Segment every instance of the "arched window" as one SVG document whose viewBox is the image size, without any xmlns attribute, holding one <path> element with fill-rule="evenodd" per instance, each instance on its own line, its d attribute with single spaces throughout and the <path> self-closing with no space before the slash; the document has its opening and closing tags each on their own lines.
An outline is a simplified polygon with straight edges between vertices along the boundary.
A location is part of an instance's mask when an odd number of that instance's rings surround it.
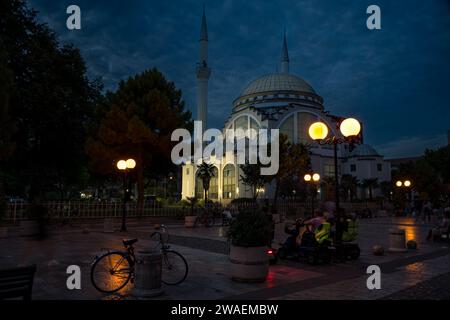
<svg viewBox="0 0 450 320">
<path fill-rule="evenodd" d="M 291 115 L 284 121 L 280 128 L 280 134 L 283 134 L 287 136 L 288 137 L 288 141 L 293 142 L 294 142 L 294 115 Z"/>
<path fill-rule="evenodd" d="M 236 129 L 240 129 L 247 130 L 248 128 L 248 117 L 246 116 L 242 116 L 240 117 L 239 117 L 235 120 L 234 125 L 235 131 Z"/>
<path fill-rule="evenodd" d="M 214 177 L 211 178 L 210 183 L 210 187 L 208 193 L 208 198 L 211 199 L 218 199 L 218 169 L 216 168 L 214 168 Z"/>
<path fill-rule="evenodd" d="M 247 133 L 247 130 L 250 129 L 254 129 L 258 131 L 260 129 L 260 125 L 259 124 L 256 120 L 251 117 L 244 115 L 243 115 L 234 120 L 234 128 L 235 130 L 240 129 L 244 130 L 245 133 Z"/>
<path fill-rule="evenodd" d="M 235 166 L 231 164 L 227 164 L 223 170 L 223 198 L 226 199 L 231 199 L 235 198 L 236 187 Z"/>
<path fill-rule="evenodd" d="M 199 198 L 197 199 L 202 199 L 204 198 L 204 194 L 203 185 L 202 179 L 200 179 L 196 174 L 195 185 L 195 197 Z"/>
</svg>

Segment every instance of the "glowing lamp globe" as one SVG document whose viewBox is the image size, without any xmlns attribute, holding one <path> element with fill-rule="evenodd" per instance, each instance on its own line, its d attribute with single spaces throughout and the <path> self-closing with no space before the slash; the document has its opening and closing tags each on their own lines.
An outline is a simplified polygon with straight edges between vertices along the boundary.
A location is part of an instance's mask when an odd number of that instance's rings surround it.
<svg viewBox="0 0 450 320">
<path fill-rule="evenodd" d="M 356 136 L 360 133 L 361 129 L 361 125 L 360 125 L 359 121 L 353 118 L 348 118 L 343 121 L 340 126 L 340 130 L 341 132 L 345 137 Z"/>
<path fill-rule="evenodd" d="M 121 160 L 117 162 L 117 168 L 120 170 L 125 170 L 127 168 L 127 164 L 125 160 Z"/>
<path fill-rule="evenodd" d="M 319 181 L 320 179 L 320 175 L 316 173 L 316 175 L 315 173 L 312 177 L 315 182 Z"/>
<path fill-rule="evenodd" d="M 401 181 L 397 181 L 396 184 L 397 187 L 401 187 L 403 183 Z"/>
<path fill-rule="evenodd" d="M 311 181 L 312 178 L 310 174 L 306 174 L 304 177 L 304 180 L 308 182 Z"/>
<path fill-rule="evenodd" d="M 312 124 L 309 129 L 309 133 L 310 137 L 314 140 L 320 140 L 326 138 L 328 134 L 328 127 L 322 122 L 316 122 Z"/>
<path fill-rule="evenodd" d="M 408 180 L 407 179 L 404 183 L 405 188 L 406 187 L 410 187 L 411 186 L 411 182 Z"/>
<path fill-rule="evenodd" d="M 136 161 L 133 159 L 128 159 L 126 162 L 126 166 L 128 169 L 132 169 L 135 168 L 136 164 Z"/>
</svg>

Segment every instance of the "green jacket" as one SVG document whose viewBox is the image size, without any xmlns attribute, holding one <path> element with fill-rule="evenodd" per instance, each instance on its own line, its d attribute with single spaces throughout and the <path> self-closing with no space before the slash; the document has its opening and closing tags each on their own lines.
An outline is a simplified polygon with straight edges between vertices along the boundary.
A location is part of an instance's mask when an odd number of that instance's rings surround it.
<svg viewBox="0 0 450 320">
<path fill-rule="evenodd" d="M 358 234 L 357 229 L 357 221 L 352 219 L 347 219 L 347 229 L 343 234 L 342 241 L 346 242 L 350 242 L 356 240 Z"/>
<path fill-rule="evenodd" d="M 325 241 L 330 239 L 330 235 L 331 227 L 330 223 L 327 222 L 323 222 L 315 231 L 315 238 L 318 243 L 321 244 Z"/>
</svg>

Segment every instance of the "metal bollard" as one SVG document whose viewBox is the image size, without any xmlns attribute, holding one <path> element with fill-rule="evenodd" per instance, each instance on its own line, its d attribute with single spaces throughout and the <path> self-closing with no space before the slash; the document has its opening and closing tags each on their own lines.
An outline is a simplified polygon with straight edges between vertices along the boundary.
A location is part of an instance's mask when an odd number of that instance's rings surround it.
<svg viewBox="0 0 450 320">
<path fill-rule="evenodd" d="M 161 283 L 162 261 L 162 254 L 158 251 L 138 251 L 136 256 L 135 275 L 135 280 L 133 292 L 133 296 L 140 298 L 145 298 L 154 297 L 162 294 Z"/>
<path fill-rule="evenodd" d="M 403 229 L 390 229 L 389 234 L 389 241 L 390 245 L 389 250 L 391 252 L 405 252 L 407 251 L 406 244 L 405 230 Z"/>
</svg>

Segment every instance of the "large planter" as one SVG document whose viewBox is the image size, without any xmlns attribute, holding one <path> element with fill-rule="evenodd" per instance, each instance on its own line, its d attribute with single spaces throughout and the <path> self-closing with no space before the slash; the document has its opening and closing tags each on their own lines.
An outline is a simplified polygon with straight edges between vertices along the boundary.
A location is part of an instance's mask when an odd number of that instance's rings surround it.
<svg viewBox="0 0 450 320">
<path fill-rule="evenodd" d="M 185 227 L 190 228 L 196 227 L 195 226 L 195 224 L 197 216 L 185 216 Z"/>
<path fill-rule="evenodd" d="M 38 234 L 39 232 L 38 224 L 37 221 L 33 220 L 22 220 L 24 221 L 20 221 L 19 235 L 22 236 L 34 236 Z"/>
<path fill-rule="evenodd" d="M 263 246 L 259 247 L 243 247 L 231 245 L 230 249 L 231 275 L 232 280 L 240 282 L 264 282 L 267 278 L 269 267 L 269 258 L 267 254 L 267 247 Z"/>
<path fill-rule="evenodd" d="M 405 230 L 403 229 L 390 229 L 389 232 L 389 244 L 390 242 L 389 251 L 392 252 L 405 252 L 407 251 L 406 242 Z"/>
</svg>

